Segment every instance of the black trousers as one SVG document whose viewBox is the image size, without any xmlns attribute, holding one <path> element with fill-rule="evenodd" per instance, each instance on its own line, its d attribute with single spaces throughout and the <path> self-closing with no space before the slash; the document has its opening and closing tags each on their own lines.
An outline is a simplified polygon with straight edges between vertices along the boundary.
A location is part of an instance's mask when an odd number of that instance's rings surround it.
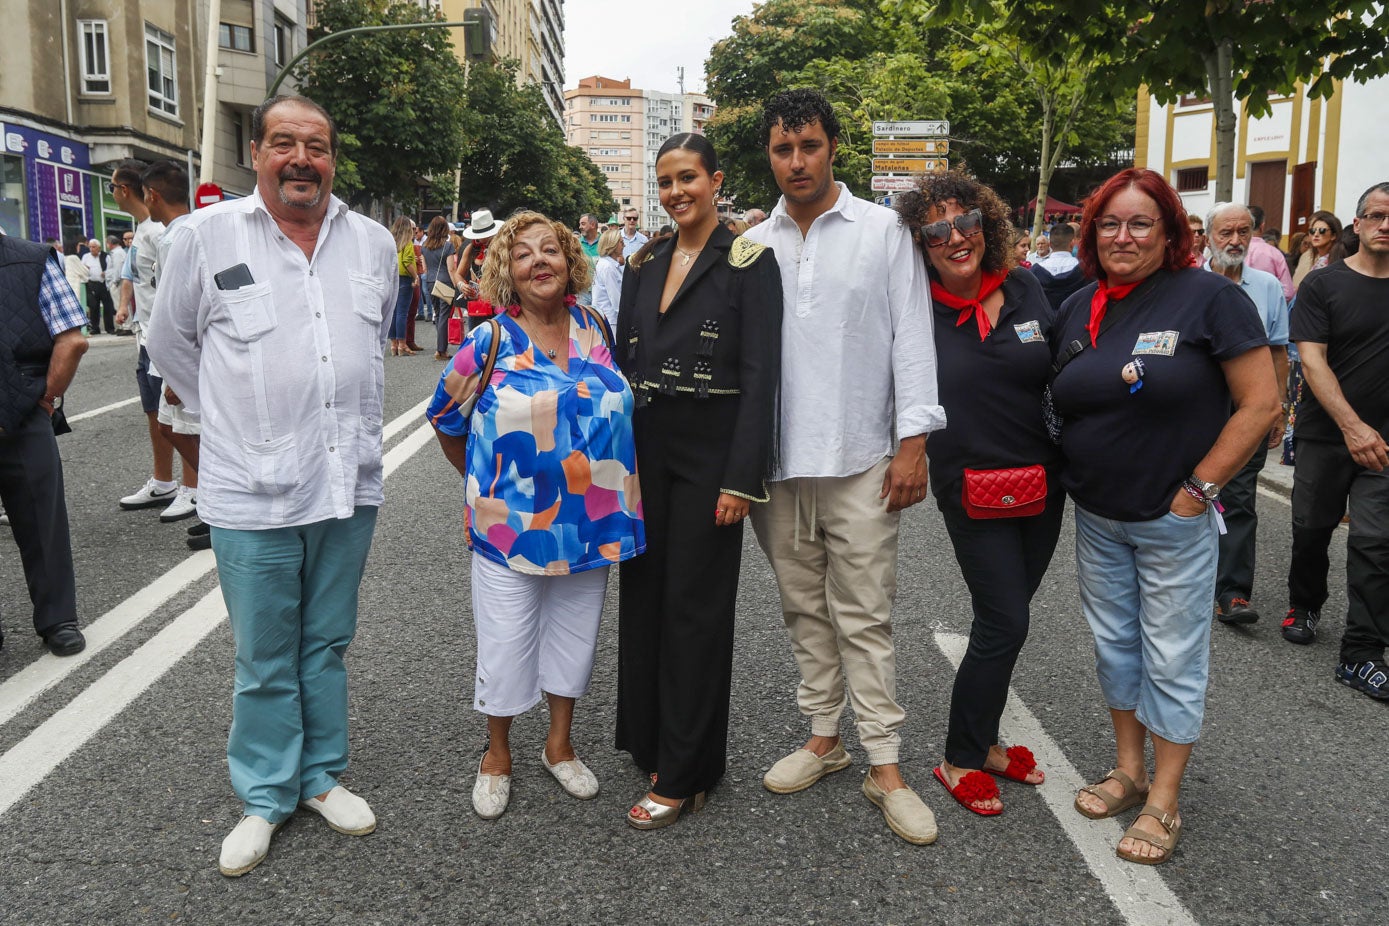
<svg viewBox="0 0 1389 926">
<path fill-rule="evenodd" d="M 103 320 L 106 333 L 114 334 L 116 330 L 115 319 L 115 307 L 109 290 L 104 282 L 87 281 L 87 308 L 92 335 L 101 332 Z"/>
<path fill-rule="evenodd" d="M 619 671 L 616 742 L 644 771 L 659 773 L 654 794 L 681 800 L 713 787 L 725 773 L 736 597 L 743 539 L 742 525 L 715 526 L 715 509 L 738 403 L 736 397 L 705 399 L 659 397 L 653 404 L 637 411 L 634 424 L 647 544 L 646 553 L 621 564 L 619 598 Z"/>
<path fill-rule="evenodd" d="M 1292 503 L 1292 551 L 1288 579 L 1290 606 L 1319 611 L 1327 599 L 1328 549 L 1332 535 L 1349 505 L 1350 527 L 1347 548 L 1347 615 L 1340 656 L 1343 662 L 1381 661 L 1389 641 L 1389 470 L 1377 473 L 1355 464 L 1345 444 L 1295 439 L 1296 462 Z"/>
<path fill-rule="evenodd" d="M 1066 495 L 1049 473 L 1050 492 L 1045 510 L 1034 517 L 978 520 L 970 518 L 963 509 L 959 484 L 943 493 L 937 500 L 972 602 L 973 618 L 968 646 L 954 681 L 945 753 L 946 762 L 961 768 L 981 769 L 990 747 L 998 743 L 1000 721 L 1016 660 L 1027 637 L 1030 620 L 1030 603 L 1049 565 L 1058 540 Z"/>
<path fill-rule="evenodd" d="M 1221 490 L 1219 500 L 1224 510 L 1222 515 L 1228 531 L 1219 537 L 1219 554 L 1216 583 L 1216 600 L 1224 605 L 1233 597 L 1249 599 L 1252 594 L 1255 566 L 1257 517 L 1256 506 L 1258 479 L 1268 454 L 1267 446 L 1262 442 L 1251 459 Z"/>
<path fill-rule="evenodd" d="M 77 621 L 75 581 L 62 469 L 56 440 L 48 416 L 40 409 L 31 414 L 13 432 L 0 436 L 0 498 L 9 517 L 19 551 L 32 604 L 34 628 L 41 635 L 61 624 Z"/>
</svg>

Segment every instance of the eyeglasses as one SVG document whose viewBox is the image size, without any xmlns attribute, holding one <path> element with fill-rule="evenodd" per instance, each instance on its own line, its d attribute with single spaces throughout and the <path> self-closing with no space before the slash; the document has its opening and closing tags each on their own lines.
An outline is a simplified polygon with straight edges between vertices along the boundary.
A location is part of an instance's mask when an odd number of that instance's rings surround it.
<svg viewBox="0 0 1389 926">
<path fill-rule="evenodd" d="M 1135 239 L 1146 239 L 1159 221 L 1145 216 L 1137 216 L 1127 220 L 1119 220 L 1113 217 L 1104 217 L 1095 222 L 1099 237 L 1110 238 L 1116 237 L 1122 228 L 1127 228 L 1129 235 Z"/>
<path fill-rule="evenodd" d="M 1196 227 L 1192 228 L 1193 235 L 1200 236 L 1204 236 L 1206 233 L 1204 228 Z"/>
<path fill-rule="evenodd" d="M 928 247 L 933 248 L 944 246 L 952 236 L 952 228 L 960 233 L 962 237 L 969 238 L 979 235 L 982 231 L 982 212 L 977 209 L 957 216 L 952 221 L 939 221 L 921 226 L 921 233 Z"/>
<path fill-rule="evenodd" d="M 639 217 L 624 217 L 624 221 L 629 222 L 637 222 Z"/>
<path fill-rule="evenodd" d="M 1323 226 L 1324 227 L 1316 227 L 1309 230 L 1309 235 L 1321 235 L 1330 234 L 1331 230 L 1327 227 Z"/>
<path fill-rule="evenodd" d="M 128 188 L 128 184 L 107 181 L 105 185 L 105 190 L 107 194 L 114 194 L 115 189 L 118 187 L 124 187 Z"/>
<path fill-rule="evenodd" d="M 1389 221 L 1389 213 L 1369 213 L 1357 217 L 1362 220 L 1377 226 L 1382 225 Z"/>
</svg>

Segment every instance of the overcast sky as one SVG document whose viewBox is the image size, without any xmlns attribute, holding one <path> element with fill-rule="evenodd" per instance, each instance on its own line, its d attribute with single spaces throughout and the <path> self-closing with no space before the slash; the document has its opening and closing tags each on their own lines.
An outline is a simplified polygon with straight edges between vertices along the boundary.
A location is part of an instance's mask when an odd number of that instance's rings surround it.
<svg viewBox="0 0 1389 926">
<path fill-rule="evenodd" d="M 679 4 L 662 0 L 637 0 L 628 3 L 609 0 L 565 0 L 565 89 L 575 88 L 580 78 L 599 74 L 621 80 L 630 77 L 634 88 L 671 92 L 678 91 L 676 67 L 684 66 L 686 92 L 704 91 L 704 63 L 712 43 L 730 34 L 732 18 L 752 12 L 754 0 L 698 0 Z"/>
</svg>

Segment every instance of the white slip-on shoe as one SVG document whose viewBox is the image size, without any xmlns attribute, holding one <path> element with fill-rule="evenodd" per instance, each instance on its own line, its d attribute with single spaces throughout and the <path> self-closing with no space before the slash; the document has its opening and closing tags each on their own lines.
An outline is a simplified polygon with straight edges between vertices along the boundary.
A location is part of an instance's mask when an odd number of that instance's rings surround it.
<svg viewBox="0 0 1389 926">
<path fill-rule="evenodd" d="M 582 761 L 576 758 L 551 764 L 547 758 L 545 748 L 542 747 L 541 756 L 542 764 L 550 773 L 567 793 L 576 798 L 586 800 L 595 797 L 599 792 L 599 784 L 594 774 Z"/>
<path fill-rule="evenodd" d="M 160 489 L 154 479 L 150 478 L 144 486 L 136 492 L 120 499 L 119 506 L 125 510 L 133 510 L 168 505 L 176 499 L 180 487 L 176 484 L 167 489 Z"/>
<path fill-rule="evenodd" d="M 273 835 L 281 824 L 273 824 L 260 816 L 246 815 L 223 841 L 218 866 L 221 874 L 228 877 L 238 877 L 249 872 L 265 859 Z"/>
<path fill-rule="evenodd" d="M 838 743 L 825 756 L 819 756 L 804 748 L 796 750 L 776 762 L 764 776 L 763 783 L 765 788 L 775 793 L 784 794 L 794 793 L 808 788 L 826 775 L 849 767 L 851 760 L 844 749 L 842 743 Z"/>
<path fill-rule="evenodd" d="M 159 515 L 161 522 L 170 523 L 190 517 L 196 514 L 196 490 L 183 486 L 179 486 L 173 502 L 168 505 Z"/>
<path fill-rule="evenodd" d="M 300 806 L 322 816 L 331 828 L 346 835 L 355 836 L 367 835 L 375 830 L 377 823 L 375 816 L 367 802 L 341 785 L 335 785 L 321 802 L 314 796 L 300 802 Z"/>
<path fill-rule="evenodd" d="M 472 801 L 475 812 L 483 819 L 490 820 L 499 818 L 506 810 L 509 800 L 511 779 L 511 775 L 492 775 L 483 773 L 481 769 L 482 761 L 480 757 L 477 776 L 472 792 Z"/>
</svg>

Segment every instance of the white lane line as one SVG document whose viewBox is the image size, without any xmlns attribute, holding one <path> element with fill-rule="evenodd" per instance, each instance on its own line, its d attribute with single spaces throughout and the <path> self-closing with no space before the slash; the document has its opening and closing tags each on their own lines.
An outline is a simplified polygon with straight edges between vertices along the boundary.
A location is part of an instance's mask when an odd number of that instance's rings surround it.
<svg viewBox="0 0 1389 926">
<path fill-rule="evenodd" d="M 68 422 L 73 423 L 95 417 L 104 413 L 134 404 L 140 401 L 140 397 L 136 396 L 131 398 L 117 402 L 75 415 L 69 417 Z"/>
<path fill-rule="evenodd" d="M 1136 865 L 1118 860 L 1114 851 L 1125 829 L 1115 820 L 1092 821 L 1082 817 L 1073 808 L 1075 792 L 1087 783 L 1011 687 L 1000 727 L 1003 740 L 1030 746 L 1047 778 L 1037 789 L 1108 895 L 1122 917 L 1133 926 L 1197 926 L 1196 921 L 1160 876 L 1156 867 Z M 936 632 L 935 643 L 957 669 L 965 653 L 969 638 L 959 634 Z"/>
<path fill-rule="evenodd" d="M 1 816 L 64 761 L 94 737 L 142 693 L 196 647 L 228 615 L 218 586 L 123 660 L 0 757 L 0 781 L 6 784 L 6 793 L 0 795 Z M 424 423 L 383 457 L 383 478 L 390 475 L 433 439 L 433 427 Z M 192 561 L 205 553 L 210 559 L 210 550 L 188 558 Z"/>
<path fill-rule="evenodd" d="M 96 656 L 153 613 L 186 587 L 200 579 L 215 567 L 211 551 L 201 551 L 189 557 L 85 627 L 83 631 L 87 644 L 83 652 L 75 656 L 61 658 L 46 653 L 0 685 L 0 727 L 5 724 L 45 692 Z"/>
<path fill-rule="evenodd" d="M 213 569 L 215 562 L 211 551 L 199 551 L 178 564 L 157 579 L 82 629 L 87 641 L 87 648 L 78 656 L 58 658 L 47 653 L 0 685 L 0 728 L 39 697 L 147 618 L 170 599 Z M 388 475 L 432 437 L 432 429 L 426 424 L 384 456 L 384 476 Z M 387 440 L 421 419 L 430 400 L 425 400 L 390 422 L 383 431 L 383 440 Z"/>
<path fill-rule="evenodd" d="M 4 813 L 170 669 L 178 661 L 169 654 L 185 655 L 224 620 L 226 611 L 219 588 L 214 588 L 195 605 L 164 628 L 58 711 L 0 758 L 0 780 L 6 783 L 5 793 L 0 795 L 0 814 Z"/>
<path fill-rule="evenodd" d="M 1258 485 L 1257 492 L 1261 495 L 1275 500 L 1285 505 L 1290 507 L 1291 503 L 1290 497 L 1274 490 L 1268 488 L 1262 485 Z"/>
</svg>

